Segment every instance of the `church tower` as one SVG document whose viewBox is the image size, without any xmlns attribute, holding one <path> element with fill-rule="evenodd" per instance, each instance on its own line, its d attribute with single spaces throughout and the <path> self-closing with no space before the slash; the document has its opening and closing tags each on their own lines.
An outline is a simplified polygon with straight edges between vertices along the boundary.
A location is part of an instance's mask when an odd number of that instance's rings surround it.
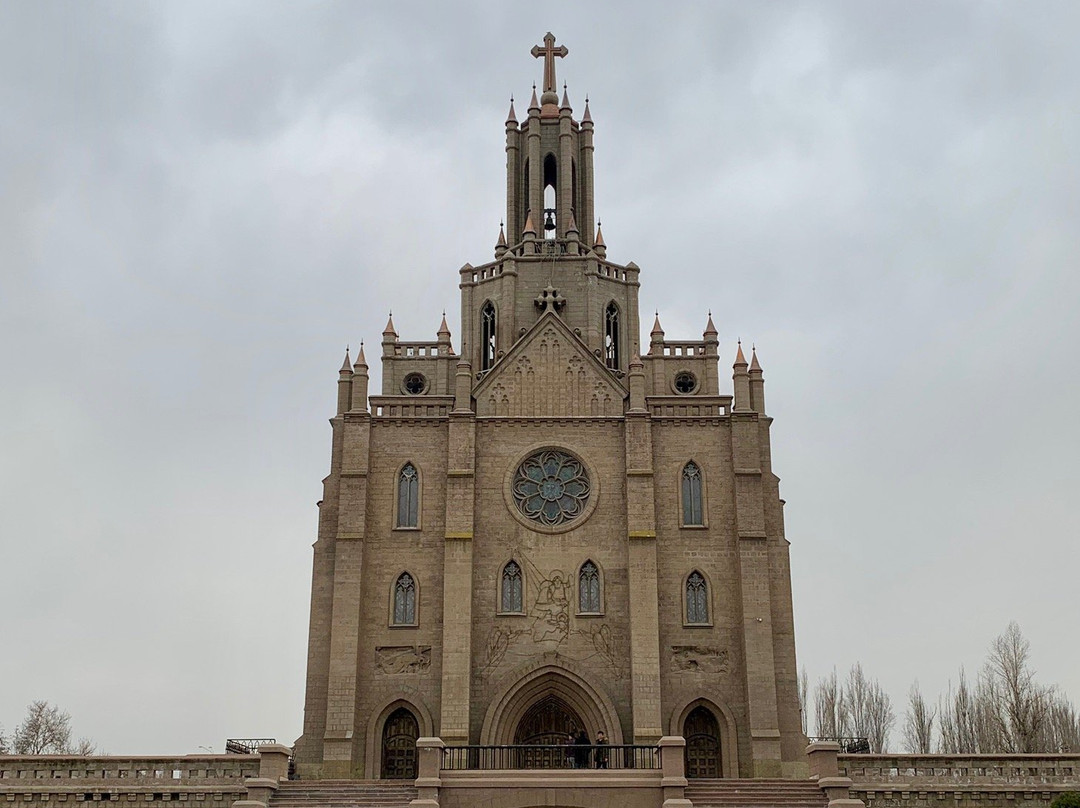
<svg viewBox="0 0 1080 808">
<path fill-rule="evenodd" d="M 799 713 L 788 551 L 777 477 L 772 472 L 762 366 L 737 346 L 732 388 L 721 390 L 718 333 L 710 315 L 700 339 L 668 341 L 657 316 L 644 352 L 639 344 L 638 265 L 611 261 L 594 211 L 593 124 L 587 99 L 577 119 L 565 87 L 559 95 L 555 61 L 569 53 L 549 33 L 532 53 L 543 60 L 543 88 L 520 121 L 512 103 L 506 123 L 506 215 L 491 261 L 460 268 L 461 352 L 456 351 L 444 316 L 433 341 L 402 341 L 390 319 L 381 337 L 382 394 L 369 396 L 365 349 L 340 369 L 330 472 L 324 483 L 314 555 L 304 732 L 295 749 L 302 778 L 415 778 L 417 737 L 439 737 L 446 746 L 559 745 L 573 727 L 620 744 L 656 744 L 662 735 L 684 737 L 687 777 L 796 777 L 807 773 Z"/>
</svg>

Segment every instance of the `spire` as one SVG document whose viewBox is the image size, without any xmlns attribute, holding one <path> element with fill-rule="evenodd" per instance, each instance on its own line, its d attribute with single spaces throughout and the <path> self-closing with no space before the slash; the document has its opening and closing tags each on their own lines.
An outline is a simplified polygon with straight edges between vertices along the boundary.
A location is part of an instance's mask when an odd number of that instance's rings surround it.
<svg viewBox="0 0 1080 808">
<path fill-rule="evenodd" d="M 504 223 L 500 220 L 500 229 L 498 238 L 496 246 L 505 248 L 507 245 L 504 229 Z"/>
<path fill-rule="evenodd" d="M 352 365 L 350 355 L 349 348 L 347 347 L 343 363 L 340 369 L 339 373 L 352 373 Z"/>
<path fill-rule="evenodd" d="M 362 367 L 365 371 L 368 366 L 366 360 L 363 341 L 361 341 L 357 358 L 354 367 L 358 372 Z"/>
<path fill-rule="evenodd" d="M 593 123 L 590 112 L 588 95 L 585 99 L 585 107 L 584 112 L 581 123 L 584 124 L 586 123 L 591 124 Z"/>
<path fill-rule="evenodd" d="M 437 332 L 437 336 L 441 338 L 445 337 L 447 342 L 451 338 L 451 333 L 448 327 L 444 310 L 440 326 Z"/>
<path fill-rule="evenodd" d="M 393 324 L 392 317 L 392 312 L 390 312 L 387 324 L 383 332 L 383 336 L 392 336 L 396 338 L 398 336 Z"/>
<path fill-rule="evenodd" d="M 533 84 L 532 93 L 529 109 L 530 115 L 534 110 L 538 113 L 540 110 L 540 104 L 537 97 L 536 90 L 536 86 L 537 85 Z"/>
<path fill-rule="evenodd" d="M 564 82 L 564 90 L 561 103 L 561 109 L 569 111 L 571 110 L 571 106 L 568 97 L 567 87 Z"/>
<path fill-rule="evenodd" d="M 657 310 L 654 322 L 650 335 L 658 335 L 663 337 L 664 333 L 660 323 Z"/>
<path fill-rule="evenodd" d="M 704 332 L 704 336 L 716 336 L 718 333 L 713 322 L 711 315 L 711 311 L 709 311 L 707 324 Z"/>
<path fill-rule="evenodd" d="M 606 247 L 603 237 L 601 228 L 601 224 L 598 220 L 597 225 L 596 238 L 595 236 L 594 246 L 599 247 Z"/>
<path fill-rule="evenodd" d="M 512 123 L 515 127 L 518 124 L 517 117 L 514 106 L 514 100 L 512 95 L 510 101 L 510 106 L 506 123 L 510 124 Z"/>
<path fill-rule="evenodd" d="M 735 367 L 741 366 L 746 367 L 747 363 L 741 346 L 741 340 L 739 340 L 738 345 L 737 355 L 734 362 Z"/>
<path fill-rule="evenodd" d="M 570 218 L 567 229 L 567 235 L 574 234 L 575 241 L 579 233 L 578 227 L 576 221 L 573 211 L 571 211 Z"/>
<path fill-rule="evenodd" d="M 536 236 L 536 230 L 531 209 L 530 209 L 527 214 L 525 226 L 523 232 L 523 236 L 527 238 L 530 235 L 534 237 Z"/>
<path fill-rule="evenodd" d="M 756 345 L 752 347 L 752 356 L 750 366 L 750 372 L 756 371 L 760 373 L 762 370 L 757 358 L 756 351 Z"/>
</svg>

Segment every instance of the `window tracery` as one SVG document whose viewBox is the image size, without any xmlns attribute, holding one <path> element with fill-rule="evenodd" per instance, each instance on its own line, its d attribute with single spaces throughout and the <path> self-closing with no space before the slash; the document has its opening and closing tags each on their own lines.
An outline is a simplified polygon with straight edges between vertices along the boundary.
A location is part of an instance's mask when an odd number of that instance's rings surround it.
<svg viewBox="0 0 1080 808">
<path fill-rule="evenodd" d="M 407 572 L 403 572 L 398 578 L 395 584 L 394 591 L 393 625 L 416 625 L 416 585 L 412 576 Z"/>
<path fill-rule="evenodd" d="M 618 369 L 620 365 L 619 324 L 619 311 L 615 302 L 611 301 L 605 309 L 605 342 L 604 349 L 606 366 L 611 369 Z"/>
<path fill-rule="evenodd" d="M 546 449 L 530 456 L 521 463 L 514 477 L 512 491 L 518 509 L 525 517 L 547 527 L 554 527 L 575 519 L 583 513 L 588 502 L 591 489 L 589 477 L 583 463 L 568 453 L 553 449 Z"/>
<path fill-rule="evenodd" d="M 683 467 L 681 484 L 682 500 L 682 525 L 687 526 L 703 526 L 702 476 L 700 468 L 691 460 Z"/>
<path fill-rule="evenodd" d="M 418 526 L 419 506 L 419 475 L 415 466 L 410 462 L 405 465 L 398 474 L 397 528 L 414 528 Z"/>
<path fill-rule="evenodd" d="M 708 594 L 707 583 L 703 575 L 699 571 L 695 570 L 686 578 L 685 596 L 686 624 L 708 624 L 709 620 L 708 607 Z"/>
<path fill-rule="evenodd" d="M 502 578 L 500 611 L 504 613 L 523 613 L 523 579 L 521 567 L 512 560 L 503 567 Z"/>
<path fill-rule="evenodd" d="M 480 348 L 481 352 L 480 363 L 480 372 L 489 371 L 494 364 L 496 353 L 496 313 L 494 305 L 491 301 L 486 301 L 481 310 L 481 337 Z"/>
<path fill-rule="evenodd" d="M 581 567 L 579 571 L 578 582 L 579 606 L 578 611 L 582 613 L 601 613 L 600 579 L 598 567 L 589 559 Z"/>
</svg>

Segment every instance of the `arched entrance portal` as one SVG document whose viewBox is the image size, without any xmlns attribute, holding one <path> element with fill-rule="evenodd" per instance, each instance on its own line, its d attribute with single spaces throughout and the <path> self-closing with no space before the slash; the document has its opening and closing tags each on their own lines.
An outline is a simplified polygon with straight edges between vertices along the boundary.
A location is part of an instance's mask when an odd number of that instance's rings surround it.
<svg viewBox="0 0 1080 808">
<path fill-rule="evenodd" d="M 407 709 L 403 707 L 394 711 L 386 720 L 383 731 L 382 748 L 382 779 L 415 779 L 417 775 L 417 762 L 416 741 L 419 735 L 419 727 L 416 717 Z"/>
<path fill-rule="evenodd" d="M 718 778 L 722 776 L 720 752 L 721 748 L 718 722 L 712 712 L 705 707 L 699 705 L 690 712 L 684 723 L 683 734 L 686 741 L 686 778 Z"/>
<path fill-rule="evenodd" d="M 566 745 L 570 734 L 584 728 L 584 723 L 578 713 L 558 696 L 548 695 L 532 705 L 521 718 L 515 731 L 514 744 L 532 747 L 521 750 L 517 753 L 521 758 L 518 766 L 522 768 L 559 768 L 567 765 Z"/>
</svg>

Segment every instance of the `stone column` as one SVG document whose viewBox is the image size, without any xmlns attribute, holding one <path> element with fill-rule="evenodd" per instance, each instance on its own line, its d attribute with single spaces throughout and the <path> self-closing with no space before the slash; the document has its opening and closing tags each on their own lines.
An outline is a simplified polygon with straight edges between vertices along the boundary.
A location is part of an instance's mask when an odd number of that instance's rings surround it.
<svg viewBox="0 0 1080 808">
<path fill-rule="evenodd" d="M 828 808 L 865 808 L 863 801 L 849 797 L 852 780 L 848 777 L 839 775 L 838 756 L 840 744 L 832 742 L 816 742 L 810 744 L 806 749 L 812 779 L 816 780 L 828 799 Z"/>
<path fill-rule="evenodd" d="M 418 776 L 415 782 L 418 790 L 418 797 L 410 802 L 410 806 L 417 808 L 438 808 L 441 783 L 440 775 L 442 764 L 443 749 L 445 745 L 442 739 L 438 737 L 422 737 L 417 739 L 416 744 L 418 756 Z"/>
<path fill-rule="evenodd" d="M 662 771 L 663 808 L 692 808 L 692 802 L 685 797 L 685 789 L 688 783 L 685 774 L 685 739 L 680 736 L 662 736 L 659 741 Z"/>
<path fill-rule="evenodd" d="M 260 757 L 258 778 L 250 778 L 245 781 L 248 799 L 232 802 L 233 808 L 266 808 L 277 789 L 280 782 L 288 779 L 288 763 L 293 751 L 288 747 L 278 744 L 269 744 L 259 747 L 258 752 Z"/>
<path fill-rule="evenodd" d="M 626 417 L 626 486 L 628 542 L 628 575 L 633 729 L 634 743 L 656 743 L 662 734 L 660 708 L 660 671 L 655 509 L 653 476 L 651 422 L 647 413 L 628 413 Z"/>
</svg>

